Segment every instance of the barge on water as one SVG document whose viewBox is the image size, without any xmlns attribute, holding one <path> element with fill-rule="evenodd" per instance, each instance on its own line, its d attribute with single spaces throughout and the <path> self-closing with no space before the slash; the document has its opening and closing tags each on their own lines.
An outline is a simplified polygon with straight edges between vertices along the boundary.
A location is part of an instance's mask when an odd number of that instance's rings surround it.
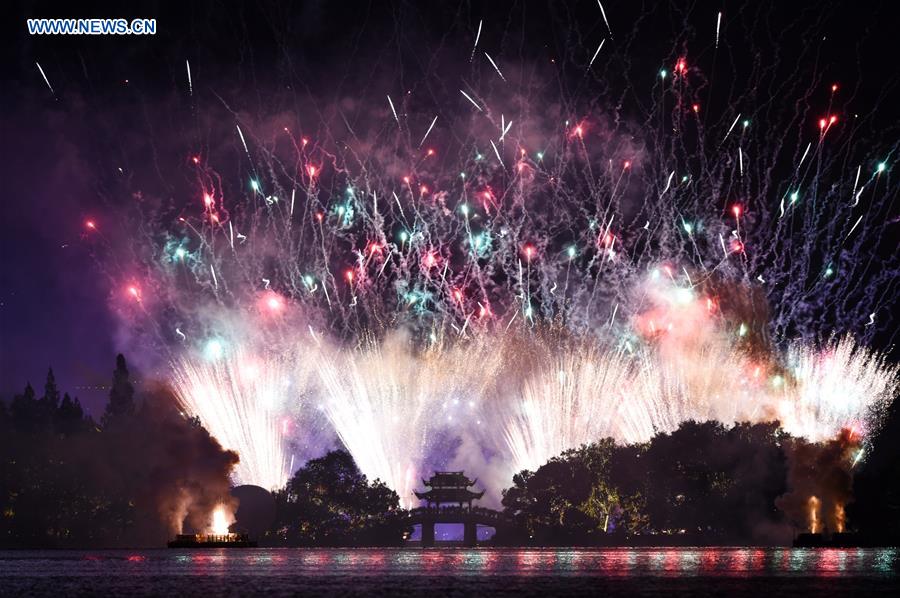
<svg viewBox="0 0 900 598">
<path fill-rule="evenodd" d="M 889 536 L 885 534 L 869 534 L 849 532 L 829 534 L 813 533 L 800 533 L 793 542 L 793 548 L 871 548 L 894 547 L 900 546 L 900 538 Z"/>
<path fill-rule="evenodd" d="M 239 533 L 229 533 L 225 534 L 180 534 L 176 536 L 176 539 L 168 542 L 168 548 L 253 548 L 257 547 L 257 542 L 250 539 L 247 534 Z"/>
</svg>

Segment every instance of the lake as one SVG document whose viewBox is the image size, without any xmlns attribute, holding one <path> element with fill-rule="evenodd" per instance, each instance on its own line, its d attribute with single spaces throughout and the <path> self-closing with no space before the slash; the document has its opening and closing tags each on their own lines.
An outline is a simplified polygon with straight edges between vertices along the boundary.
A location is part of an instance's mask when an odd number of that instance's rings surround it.
<svg viewBox="0 0 900 598">
<path fill-rule="evenodd" d="M 0 595 L 82 595 L 89 594 L 194 596 L 270 594 L 409 595 L 476 594 L 493 593 L 540 596 L 586 593 L 665 596 L 677 591 L 695 595 L 762 596 L 846 595 L 850 592 L 894 594 L 900 583 L 900 558 L 896 549 L 677 548 L 538 549 L 257 549 L 180 550 L 0 551 Z"/>
</svg>

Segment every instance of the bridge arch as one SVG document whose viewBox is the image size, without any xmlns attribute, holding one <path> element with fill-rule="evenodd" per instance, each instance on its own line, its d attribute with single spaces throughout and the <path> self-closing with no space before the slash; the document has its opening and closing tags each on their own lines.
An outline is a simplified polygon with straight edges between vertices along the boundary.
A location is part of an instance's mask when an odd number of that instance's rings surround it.
<svg viewBox="0 0 900 598">
<path fill-rule="evenodd" d="M 464 529 L 463 542 L 465 546 L 476 546 L 478 542 L 477 535 L 477 526 L 492 527 L 495 531 L 511 526 L 511 520 L 502 512 L 481 507 L 455 506 L 428 506 L 410 510 L 406 522 L 409 526 L 420 525 L 422 530 L 421 543 L 422 547 L 431 547 L 435 545 L 435 524 L 462 524 Z"/>
</svg>

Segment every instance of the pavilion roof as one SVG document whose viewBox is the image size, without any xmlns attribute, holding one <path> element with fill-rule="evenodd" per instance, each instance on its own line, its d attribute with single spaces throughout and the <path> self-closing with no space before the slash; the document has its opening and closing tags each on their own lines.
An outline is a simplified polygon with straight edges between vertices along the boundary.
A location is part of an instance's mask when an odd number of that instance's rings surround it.
<svg viewBox="0 0 900 598">
<path fill-rule="evenodd" d="M 454 472 L 440 472 L 436 472 L 429 480 L 423 480 L 423 485 L 433 488 L 466 488 L 475 484 L 477 480 L 470 480 L 462 471 Z"/>
<path fill-rule="evenodd" d="M 425 500 L 432 503 L 454 503 L 467 502 L 479 499 L 484 495 L 484 491 L 478 492 L 474 492 L 464 488 L 434 488 L 425 492 L 415 491 L 415 495 L 421 500 Z"/>
</svg>

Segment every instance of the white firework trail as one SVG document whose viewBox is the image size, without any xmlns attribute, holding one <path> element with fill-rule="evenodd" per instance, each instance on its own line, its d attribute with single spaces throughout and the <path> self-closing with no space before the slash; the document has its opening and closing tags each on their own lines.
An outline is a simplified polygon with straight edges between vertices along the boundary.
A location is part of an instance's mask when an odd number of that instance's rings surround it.
<svg viewBox="0 0 900 598">
<path fill-rule="evenodd" d="M 720 25 L 721 27 L 722 12 L 718 12 L 716 24 L 715 47 L 717 49 L 719 45 Z"/>
<path fill-rule="evenodd" d="M 506 80 L 504 76 L 495 62 L 489 54 L 485 51 L 484 53 L 490 63 L 503 81 L 505 82 Z"/>
<path fill-rule="evenodd" d="M 474 59 L 474 55 L 477 48 L 482 30 L 483 20 L 480 20 L 479 23 L 476 35 L 475 42 L 474 42 L 470 58 L 470 63 Z"/>
<path fill-rule="evenodd" d="M 236 125 L 236 128 L 243 146 L 248 157 L 252 159 L 250 155 L 250 152 L 246 142 L 242 131 L 239 125 Z"/>
<path fill-rule="evenodd" d="M 460 93 L 477 109 L 480 111 L 484 111 L 483 110 L 474 99 L 473 99 L 464 91 L 460 89 Z"/>
<path fill-rule="evenodd" d="M 612 39 L 612 32 L 606 15 L 605 10 L 600 0 L 598 0 L 598 4 L 601 11 L 602 16 L 609 32 Z"/>
<path fill-rule="evenodd" d="M 51 92 L 55 96 L 55 92 L 46 75 L 43 69 L 39 63 L 35 62 L 36 65 L 41 75 Z"/>
<path fill-rule="evenodd" d="M 424 143 L 428 136 L 432 130 L 438 119 L 438 118 L 437 114 L 432 121 L 425 134 L 420 142 L 419 147 L 421 147 Z"/>
<path fill-rule="evenodd" d="M 394 105 L 390 96 L 388 94 L 387 98 L 392 113 L 394 118 L 398 125 L 398 129 L 400 126 L 400 122 L 396 111 Z"/>
<path fill-rule="evenodd" d="M 589 63 L 588 69 L 590 69 L 600 52 L 605 42 L 604 38 L 598 46 Z"/>
</svg>

